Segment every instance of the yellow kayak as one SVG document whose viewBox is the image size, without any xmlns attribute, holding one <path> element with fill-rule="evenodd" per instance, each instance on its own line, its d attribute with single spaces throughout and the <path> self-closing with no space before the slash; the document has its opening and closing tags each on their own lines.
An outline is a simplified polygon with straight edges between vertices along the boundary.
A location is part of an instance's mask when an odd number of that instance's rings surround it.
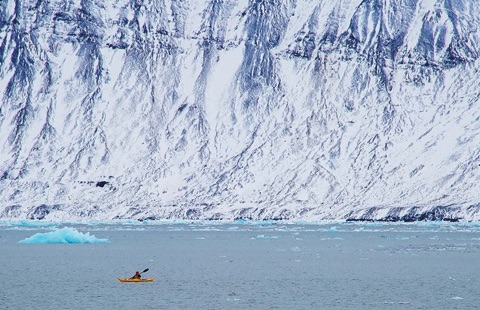
<svg viewBox="0 0 480 310">
<path fill-rule="evenodd" d="M 154 278 L 135 279 L 125 278 L 119 278 L 117 279 L 121 282 L 153 282 L 154 280 Z"/>
</svg>

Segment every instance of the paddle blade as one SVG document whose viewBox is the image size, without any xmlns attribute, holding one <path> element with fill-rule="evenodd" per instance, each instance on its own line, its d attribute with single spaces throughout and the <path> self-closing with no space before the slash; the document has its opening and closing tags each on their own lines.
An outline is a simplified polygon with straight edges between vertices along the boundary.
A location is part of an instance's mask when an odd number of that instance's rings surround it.
<svg viewBox="0 0 480 310">
<path fill-rule="evenodd" d="M 143 271 L 140 273 L 144 273 L 148 271 L 150 269 L 148 268 Z"/>
</svg>

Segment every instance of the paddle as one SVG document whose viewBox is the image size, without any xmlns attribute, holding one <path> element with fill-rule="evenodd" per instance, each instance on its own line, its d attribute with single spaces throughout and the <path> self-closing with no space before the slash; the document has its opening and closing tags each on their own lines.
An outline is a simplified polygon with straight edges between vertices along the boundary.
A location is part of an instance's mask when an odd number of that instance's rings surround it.
<svg viewBox="0 0 480 310">
<path fill-rule="evenodd" d="M 149 269 L 148 267 L 147 269 L 146 269 L 139 273 L 139 275 L 144 273 L 150 270 Z M 132 277 L 128 279 L 135 279 L 136 274 Z M 139 279 L 142 277 L 138 276 L 138 280 Z"/>
</svg>

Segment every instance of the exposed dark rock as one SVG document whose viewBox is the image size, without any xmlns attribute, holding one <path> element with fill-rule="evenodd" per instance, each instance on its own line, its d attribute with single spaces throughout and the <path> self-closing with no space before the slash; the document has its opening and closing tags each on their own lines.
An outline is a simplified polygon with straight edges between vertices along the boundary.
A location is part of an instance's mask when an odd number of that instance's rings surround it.
<svg viewBox="0 0 480 310">
<path fill-rule="evenodd" d="M 390 214 L 384 217 L 376 217 L 374 213 L 371 212 L 371 209 L 361 216 L 357 218 L 353 217 L 349 217 L 346 221 L 349 222 L 364 221 L 368 222 L 372 221 L 387 222 L 406 222 L 429 221 L 439 221 L 458 222 L 463 218 L 454 216 L 451 214 L 459 209 L 454 207 L 448 206 L 437 206 L 425 212 L 420 212 L 420 208 L 416 207 L 410 208 L 408 213 L 402 216 L 398 215 L 403 208 L 397 208 L 393 209 L 389 212 Z"/>
<path fill-rule="evenodd" d="M 33 220 L 40 220 L 45 219 L 45 218 L 50 212 L 58 210 L 62 210 L 60 205 L 48 205 L 42 204 L 42 205 L 35 207 L 33 207 L 31 211 L 28 213 L 27 218 Z"/>
<path fill-rule="evenodd" d="M 96 183 L 96 187 L 100 187 L 102 188 L 108 184 L 110 183 L 106 181 L 99 181 Z"/>
</svg>

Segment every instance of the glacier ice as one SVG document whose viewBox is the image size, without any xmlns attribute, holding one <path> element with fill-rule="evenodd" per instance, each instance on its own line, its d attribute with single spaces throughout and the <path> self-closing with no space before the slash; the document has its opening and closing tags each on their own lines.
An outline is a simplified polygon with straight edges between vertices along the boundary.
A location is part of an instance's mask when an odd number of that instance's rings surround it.
<svg viewBox="0 0 480 310">
<path fill-rule="evenodd" d="M 475 220 L 480 218 L 480 108 L 480 7 L 473 1 L 385 0 L 311 0 L 140 1 L 61 1 L 7 0 L 0 2 L 0 218 L 63 220 L 83 219 L 195 220 L 334 219 L 403 221 L 422 220 Z"/>
<path fill-rule="evenodd" d="M 52 222 L 33 220 L 23 220 L 15 221 L 8 220 L 4 221 L 0 221 L 0 227 L 8 227 L 25 228 L 29 228 L 48 227 L 57 226 L 58 224 L 59 223 Z"/>
<path fill-rule="evenodd" d="M 70 244 L 103 243 L 110 243 L 109 239 L 101 239 L 97 238 L 93 235 L 90 235 L 89 232 L 84 233 L 80 232 L 74 228 L 68 227 L 62 227 L 64 228 L 53 230 L 55 231 L 44 233 L 37 233 L 23 240 L 19 241 L 19 243 L 24 244 Z"/>
</svg>

